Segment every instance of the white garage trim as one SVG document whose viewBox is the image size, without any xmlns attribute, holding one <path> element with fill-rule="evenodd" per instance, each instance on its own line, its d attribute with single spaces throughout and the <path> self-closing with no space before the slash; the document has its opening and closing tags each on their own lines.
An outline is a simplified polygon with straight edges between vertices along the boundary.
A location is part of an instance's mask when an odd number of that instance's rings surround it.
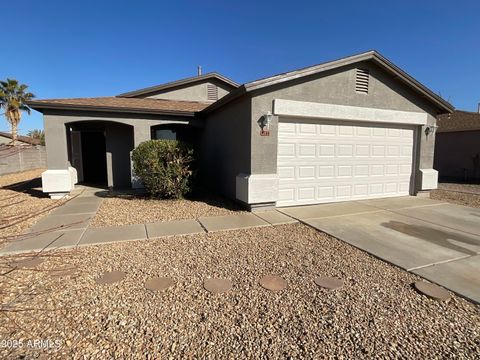
<svg viewBox="0 0 480 360">
<path fill-rule="evenodd" d="M 396 124 L 423 125 L 427 124 L 427 114 L 419 112 L 410 112 L 362 107 L 309 102 L 279 99 L 274 99 L 273 109 L 274 115 L 283 116 L 330 119 L 337 120 L 349 120 L 369 122 L 376 122 Z"/>
</svg>

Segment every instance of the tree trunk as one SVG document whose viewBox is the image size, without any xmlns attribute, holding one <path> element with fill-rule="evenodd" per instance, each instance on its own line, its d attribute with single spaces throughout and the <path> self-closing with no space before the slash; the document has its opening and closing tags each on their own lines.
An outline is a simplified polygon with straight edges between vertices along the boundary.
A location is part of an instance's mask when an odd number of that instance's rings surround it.
<svg viewBox="0 0 480 360">
<path fill-rule="evenodd" d="M 11 125 L 11 129 L 12 139 L 11 144 L 16 147 L 18 140 L 17 142 L 18 134 L 18 125 L 20 121 L 21 114 L 19 109 L 13 108 L 6 111 L 7 118 Z"/>
</svg>

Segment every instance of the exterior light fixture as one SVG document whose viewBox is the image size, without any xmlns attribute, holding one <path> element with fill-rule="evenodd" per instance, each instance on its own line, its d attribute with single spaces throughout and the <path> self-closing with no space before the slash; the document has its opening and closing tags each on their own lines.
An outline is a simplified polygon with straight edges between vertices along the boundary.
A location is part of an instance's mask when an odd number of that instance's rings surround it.
<svg viewBox="0 0 480 360">
<path fill-rule="evenodd" d="M 269 111 L 264 115 L 263 115 L 259 122 L 259 126 L 263 129 L 261 130 L 268 130 L 269 128 L 269 126 L 273 118 L 273 114 Z"/>
<path fill-rule="evenodd" d="M 427 125 L 424 131 L 426 136 L 430 135 L 431 134 L 435 133 L 435 132 L 438 127 L 437 125 Z"/>
</svg>

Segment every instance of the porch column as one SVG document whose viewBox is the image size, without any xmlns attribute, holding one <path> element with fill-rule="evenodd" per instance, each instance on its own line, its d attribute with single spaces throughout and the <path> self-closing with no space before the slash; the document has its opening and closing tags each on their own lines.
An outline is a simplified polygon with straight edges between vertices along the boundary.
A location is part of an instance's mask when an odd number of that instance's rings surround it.
<svg viewBox="0 0 480 360">
<path fill-rule="evenodd" d="M 66 169 L 68 168 L 68 154 L 66 132 L 66 127 L 63 121 L 55 116 L 48 115 L 44 115 L 44 125 L 47 161 L 47 167 L 49 170 Z"/>
<path fill-rule="evenodd" d="M 65 124 L 62 118 L 54 115 L 44 115 L 44 124 L 47 160 L 47 171 L 42 173 L 42 191 L 48 193 L 53 198 L 60 198 L 69 194 L 74 188 L 74 186 L 77 182 L 77 173 L 75 169 L 71 167 L 68 161 L 67 134 Z"/>
<path fill-rule="evenodd" d="M 134 147 L 136 148 L 139 144 L 143 142 L 151 139 L 150 125 L 146 124 L 142 124 L 139 120 L 139 124 L 134 124 Z M 135 176 L 133 168 L 133 163 L 131 160 L 131 169 L 132 175 L 131 173 L 132 188 L 136 189 L 144 187 L 140 180 Z"/>
<path fill-rule="evenodd" d="M 416 195 L 429 194 L 429 191 L 438 187 L 438 170 L 433 169 L 435 138 L 435 132 L 436 118 L 428 114 L 427 124 L 420 127 L 417 136 L 417 149 L 418 149 L 416 165 L 415 190 Z"/>
</svg>

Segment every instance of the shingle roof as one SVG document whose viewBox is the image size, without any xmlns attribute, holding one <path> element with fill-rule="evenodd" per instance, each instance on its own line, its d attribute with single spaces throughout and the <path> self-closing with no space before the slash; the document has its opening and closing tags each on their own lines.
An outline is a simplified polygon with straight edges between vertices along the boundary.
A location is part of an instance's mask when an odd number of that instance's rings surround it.
<svg viewBox="0 0 480 360">
<path fill-rule="evenodd" d="M 438 127 L 437 132 L 441 133 L 442 132 L 470 131 L 475 130 L 480 130 L 480 113 L 474 112 L 459 111 L 455 111 L 450 114 L 443 114 L 439 116 L 437 123 Z"/>
<path fill-rule="evenodd" d="M 112 111 L 128 111 L 144 113 L 169 114 L 192 115 L 196 112 L 200 111 L 207 107 L 210 103 L 205 102 L 184 101 L 155 99 L 133 98 L 109 97 L 95 97 L 93 98 L 68 98 L 56 99 L 34 100 L 27 103 L 34 109 L 39 110 L 52 108 L 57 109 Z"/>
<path fill-rule="evenodd" d="M 37 139 L 30 137 L 19 135 L 18 134 L 17 139 L 18 141 L 26 143 L 33 145 L 40 145 L 41 141 L 38 139 Z M 12 137 L 11 133 L 4 132 L 0 132 L 0 136 L 12 139 Z"/>
</svg>

